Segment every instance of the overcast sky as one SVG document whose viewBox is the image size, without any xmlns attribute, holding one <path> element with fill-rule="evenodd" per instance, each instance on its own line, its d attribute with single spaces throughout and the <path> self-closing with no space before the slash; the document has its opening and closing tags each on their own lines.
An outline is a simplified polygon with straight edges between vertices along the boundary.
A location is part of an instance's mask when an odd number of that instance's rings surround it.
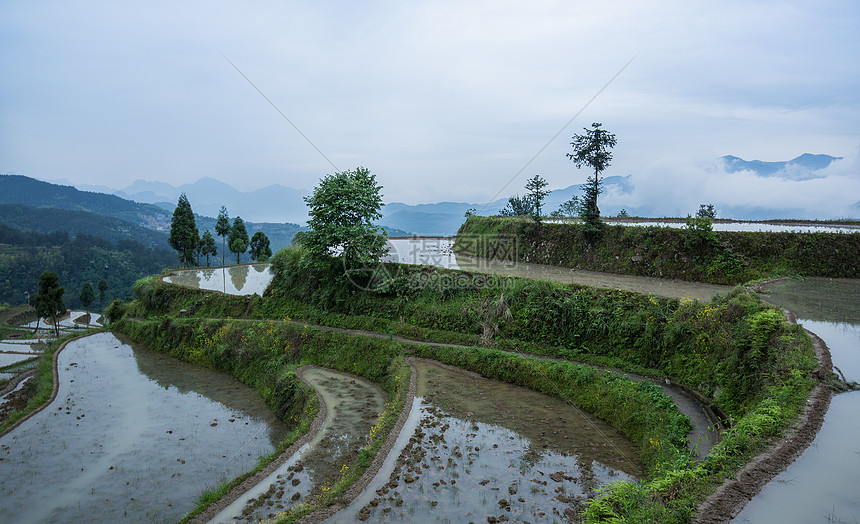
<svg viewBox="0 0 860 524">
<path fill-rule="evenodd" d="M 631 207 L 646 202 L 671 214 L 693 212 L 699 202 L 787 207 L 826 219 L 847 212 L 860 198 L 860 3 L 855 0 L 770 2 L 611 1 L 263 2 L 57 2 L 5 0 L 0 7 L 0 172 L 121 188 L 140 178 L 179 185 L 208 175 L 249 191 L 274 183 L 311 190 L 323 174 L 365 165 L 384 187 L 385 200 L 418 203 L 446 200 L 486 203 L 549 142 L 546 148 L 500 196 L 521 192 L 527 178 L 540 172 L 554 189 L 582 183 L 587 175 L 565 158 L 573 134 L 598 121 L 619 139 L 607 176 L 632 174 Z M 715 159 L 726 154 L 769 161 L 788 160 L 806 152 L 846 157 L 816 180 L 803 182 L 724 173 Z M 309 144 L 224 58 L 233 62 L 310 140 Z M 551 143 L 550 139 L 581 110 L 581 114 Z M 583 108 L 617 74 L 617 78 Z"/>
</svg>

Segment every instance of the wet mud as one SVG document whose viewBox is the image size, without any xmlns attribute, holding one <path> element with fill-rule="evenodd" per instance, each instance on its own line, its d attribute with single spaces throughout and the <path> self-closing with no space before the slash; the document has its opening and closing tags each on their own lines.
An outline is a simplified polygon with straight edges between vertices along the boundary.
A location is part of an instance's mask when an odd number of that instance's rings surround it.
<svg viewBox="0 0 860 524">
<path fill-rule="evenodd" d="M 639 477 L 642 473 L 634 445 L 605 423 L 555 398 L 428 361 L 412 361 L 417 373 L 417 390 L 410 415 L 395 446 L 396 461 L 388 460 L 364 493 L 349 506 L 326 522 L 415 522 L 475 521 L 480 522 L 529 521 L 568 522 L 597 488 L 611 482 Z"/>
<path fill-rule="evenodd" d="M 361 449 L 369 443 L 371 429 L 384 409 L 386 396 L 378 386 L 354 376 L 322 368 L 307 366 L 300 371 L 300 377 L 313 387 L 325 405 L 326 417 L 321 427 L 311 440 L 300 449 L 280 467 L 242 497 L 235 501 L 213 518 L 210 522 L 256 522 L 262 520 L 276 519 L 292 507 L 311 502 L 341 476 L 356 459 Z"/>
</svg>

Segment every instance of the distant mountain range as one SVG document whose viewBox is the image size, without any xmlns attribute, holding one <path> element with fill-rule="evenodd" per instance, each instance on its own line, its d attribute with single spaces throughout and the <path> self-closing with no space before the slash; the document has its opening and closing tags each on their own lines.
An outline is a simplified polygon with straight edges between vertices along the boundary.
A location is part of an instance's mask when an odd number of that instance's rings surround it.
<svg viewBox="0 0 860 524">
<path fill-rule="evenodd" d="M 120 206 L 115 200 L 105 202 L 112 215 L 142 226 L 165 230 L 169 227 L 170 216 L 181 193 L 186 193 L 195 212 L 200 215 L 201 229 L 211 229 L 214 219 L 222 205 L 226 206 L 231 217 L 242 216 L 253 233 L 252 223 L 268 234 L 274 245 L 283 245 L 307 219 L 307 207 L 303 199 L 310 191 L 275 185 L 246 193 L 210 177 L 204 177 L 193 183 L 174 186 L 167 183 L 138 180 L 121 190 L 102 186 L 78 186 L 82 189 L 106 192 L 125 203 Z M 389 235 L 453 235 L 463 222 L 466 211 L 475 208 L 480 215 L 497 214 L 507 203 L 507 197 L 489 203 L 443 202 L 412 205 L 396 202 L 387 204 L 382 208 L 383 216 L 379 223 L 390 231 Z M 843 157 L 807 153 L 788 161 L 774 162 L 747 160 L 731 155 L 720 157 L 728 172 L 749 171 L 764 177 L 778 177 L 791 180 L 805 180 L 823 177 L 820 171 Z M 633 194 L 635 175 L 605 177 L 602 212 L 607 217 L 621 212 L 625 195 Z M 64 196 L 57 196 L 52 204 L 39 203 L 38 199 L 22 203 L 33 206 L 49 206 L 106 213 L 97 206 L 93 196 L 102 193 L 88 192 L 84 200 L 73 198 L 67 187 Z M 721 215 L 747 219 L 760 219 L 790 216 L 795 210 L 720 206 Z M 544 209 L 547 215 L 575 195 L 581 194 L 580 183 L 549 192 L 544 203 Z M 626 211 L 635 216 L 658 216 L 664 212 L 648 204 L 627 207 Z M 0 198 L 0 203 L 9 201 Z M 46 184 L 30 179 L 34 183 Z"/>
<path fill-rule="evenodd" d="M 303 199 L 310 192 L 279 185 L 273 185 L 250 192 L 243 192 L 225 183 L 210 177 L 204 177 L 191 184 L 186 184 L 176 187 L 166 183 L 137 180 L 130 186 L 113 192 L 114 195 L 130 200 L 158 205 L 172 212 L 180 194 L 185 193 L 196 213 L 206 216 L 217 217 L 221 206 L 225 204 L 231 216 L 242 216 L 245 220 L 274 223 L 281 222 L 304 223 L 307 219 L 307 207 Z"/>
<path fill-rule="evenodd" d="M 817 172 L 829 166 L 833 161 L 842 159 L 842 157 L 835 157 L 823 154 L 812 154 L 806 153 L 788 161 L 767 162 L 758 160 L 749 161 L 730 155 L 721 157 L 730 173 L 747 170 L 766 177 L 776 176 L 793 180 L 805 180 L 823 177 Z"/>
</svg>

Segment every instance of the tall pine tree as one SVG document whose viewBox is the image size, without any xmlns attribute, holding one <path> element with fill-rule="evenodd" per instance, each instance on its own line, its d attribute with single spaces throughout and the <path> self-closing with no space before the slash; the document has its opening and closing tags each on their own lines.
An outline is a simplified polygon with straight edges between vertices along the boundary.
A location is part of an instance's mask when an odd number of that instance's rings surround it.
<svg viewBox="0 0 860 524">
<path fill-rule="evenodd" d="M 177 251 L 181 262 L 186 267 L 191 266 L 195 261 L 196 250 L 199 239 L 199 234 L 193 212 L 185 193 L 182 193 L 180 197 L 172 218 L 170 234 L 168 242 L 171 247 Z"/>
<path fill-rule="evenodd" d="M 245 224 L 241 217 L 237 216 L 234 221 L 229 233 L 229 248 L 237 257 L 237 265 L 240 264 L 240 255 L 248 250 L 249 242 L 249 238 Z"/>
<path fill-rule="evenodd" d="M 222 237 L 222 266 L 225 266 L 225 255 L 226 251 L 225 242 L 225 237 L 229 234 L 231 229 L 228 212 L 225 206 L 221 206 L 215 227 L 216 234 Z"/>
</svg>

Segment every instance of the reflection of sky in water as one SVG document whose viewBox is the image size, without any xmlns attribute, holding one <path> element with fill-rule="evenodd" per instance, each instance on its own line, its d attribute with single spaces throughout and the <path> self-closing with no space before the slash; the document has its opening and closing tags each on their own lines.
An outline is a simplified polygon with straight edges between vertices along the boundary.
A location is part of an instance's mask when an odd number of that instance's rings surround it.
<svg viewBox="0 0 860 524">
<path fill-rule="evenodd" d="M 0 478 L 0 494 L 4 522 L 154 522 L 175 521 L 195 506 L 195 498 L 204 490 L 253 467 L 259 454 L 273 450 L 272 440 L 280 439 L 286 430 L 281 423 L 270 424 L 271 413 L 254 390 L 229 377 L 202 367 L 180 362 L 148 350 L 133 350 L 108 332 L 70 342 L 58 357 L 60 387 L 57 399 L 0 441 L 3 474 Z"/>
<path fill-rule="evenodd" d="M 387 245 L 389 250 L 388 254 L 383 260 L 387 262 L 395 262 L 407 264 L 428 265 L 452 269 L 459 269 L 452 249 L 454 238 L 426 238 L 416 237 L 405 239 L 401 238 L 388 240 Z"/>
<path fill-rule="evenodd" d="M 82 328 L 86 327 L 86 324 L 80 324 L 73 321 L 87 314 L 82 310 L 72 310 L 68 316 L 64 316 L 59 322 L 62 332 L 64 328 Z M 44 319 L 39 320 L 41 321 L 33 321 L 22 325 L 20 327 L 34 329 L 38 326 L 40 330 L 45 329 L 53 329 L 53 325 L 46 323 Z M 90 312 L 90 326 L 101 326 L 97 321 L 100 315 L 94 312 Z M 37 333 L 36 336 L 42 335 L 41 333 Z"/>
<path fill-rule="evenodd" d="M 37 357 L 39 355 L 29 354 L 20 354 L 0 353 L 0 368 L 6 367 L 23 361 Z"/>
<path fill-rule="evenodd" d="M 232 266 L 225 268 L 214 268 L 191 270 L 178 270 L 172 275 L 163 278 L 165 282 L 171 283 L 187 287 L 223 292 L 227 294 L 240 295 L 263 294 L 271 281 L 273 276 L 269 269 L 268 264 L 253 264 L 249 265 Z"/>
<path fill-rule="evenodd" d="M 822 427 L 813 442 L 798 459 L 766 486 L 732 522 L 760 523 L 811 522 L 860 522 L 860 436 L 860 391 L 838 394 L 833 398 Z M 830 349 L 834 365 L 841 369 L 848 380 L 860 381 L 860 321 L 845 322 L 845 318 L 856 319 L 860 302 L 860 283 L 817 279 L 806 279 L 772 286 L 770 295 L 764 297 L 769 301 L 794 310 L 795 304 L 804 316 L 797 321 L 824 340 Z M 806 314 L 816 320 L 805 320 Z"/>
</svg>

